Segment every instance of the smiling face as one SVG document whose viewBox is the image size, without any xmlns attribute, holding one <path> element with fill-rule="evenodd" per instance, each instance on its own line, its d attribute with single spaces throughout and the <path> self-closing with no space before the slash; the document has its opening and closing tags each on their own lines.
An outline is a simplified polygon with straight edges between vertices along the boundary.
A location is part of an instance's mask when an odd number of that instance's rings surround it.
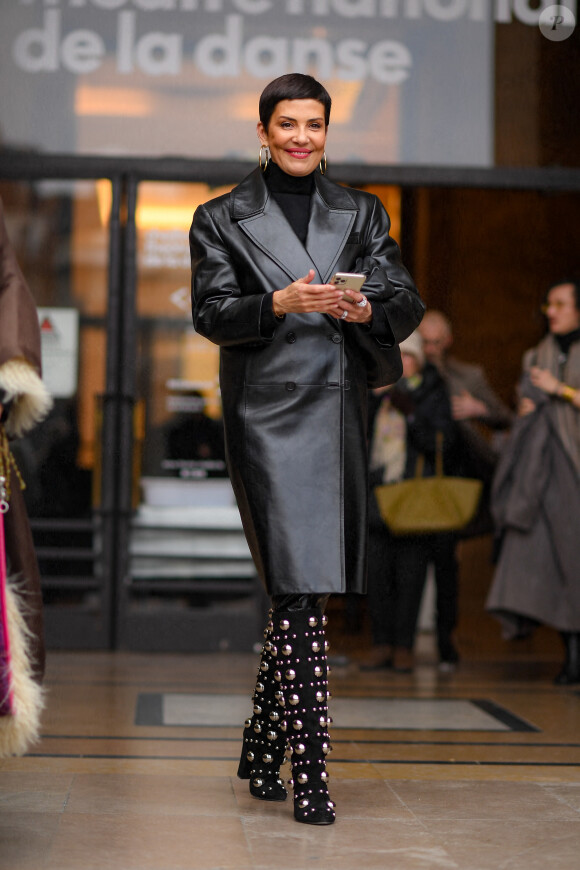
<svg viewBox="0 0 580 870">
<path fill-rule="evenodd" d="M 261 121 L 257 127 L 260 143 L 269 147 L 271 157 L 278 167 L 288 174 L 295 176 L 304 176 L 310 174 L 319 164 L 323 157 L 327 132 L 323 104 L 316 100 L 307 99 L 283 100 L 277 103 L 271 116 L 267 131 Z"/>
</svg>

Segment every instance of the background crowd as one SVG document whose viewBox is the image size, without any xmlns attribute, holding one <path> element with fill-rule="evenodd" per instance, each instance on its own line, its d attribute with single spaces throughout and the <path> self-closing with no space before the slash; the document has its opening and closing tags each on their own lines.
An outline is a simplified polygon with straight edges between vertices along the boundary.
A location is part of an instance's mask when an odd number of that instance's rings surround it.
<svg viewBox="0 0 580 870">
<path fill-rule="evenodd" d="M 562 280 L 548 290 L 542 310 L 548 327 L 545 337 L 524 356 L 520 380 L 514 390 L 515 413 L 495 394 L 482 368 L 451 356 L 453 334 L 450 320 L 440 311 L 428 310 L 418 330 L 402 344 L 403 376 L 397 384 L 372 395 L 370 419 L 370 466 L 369 607 L 374 647 L 361 663 L 363 669 L 393 668 L 397 672 L 410 672 L 414 665 L 415 635 L 429 563 L 434 567 L 436 632 L 440 670 L 454 670 L 460 658 L 456 643 L 458 584 L 457 543 L 460 537 L 492 533 L 495 541 L 494 575 L 485 608 L 501 621 L 504 639 L 528 637 L 538 625 L 549 625 L 561 634 L 566 656 L 555 681 L 560 685 L 580 682 L 580 547 L 576 524 L 569 519 L 580 515 L 580 286 L 575 280 Z M 442 445 L 444 475 L 479 479 L 484 484 L 477 514 L 465 529 L 446 533 L 395 535 L 383 521 L 375 499 L 375 487 L 415 477 L 418 456 L 422 457 L 424 475 L 434 475 L 438 435 Z"/>
</svg>

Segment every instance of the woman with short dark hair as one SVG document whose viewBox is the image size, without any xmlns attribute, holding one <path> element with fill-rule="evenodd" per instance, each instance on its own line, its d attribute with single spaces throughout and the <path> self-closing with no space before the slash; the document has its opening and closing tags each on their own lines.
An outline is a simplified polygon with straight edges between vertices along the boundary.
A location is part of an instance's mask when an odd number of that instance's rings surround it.
<svg viewBox="0 0 580 870">
<path fill-rule="evenodd" d="M 238 776 L 250 779 L 250 794 L 264 800 L 285 800 L 287 794 L 278 773 L 290 744 L 296 820 L 310 824 L 331 825 L 336 815 L 328 794 L 325 756 L 329 752 L 324 607 L 330 593 L 365 592 L 367 520 L 367 383 L 377 361 L 383 364 L 383 383 L 395 381 L 402 371 L 397 344 L 412 332 L 422 317 L 423 305 L 389 232 L 390 219 L 376 195 L 343 187 L 327 180 L 325 149 L 331 101 L 324 87 L 309 75 L 288 74 L 268 84 L 260 100 L 260 166 L 230 192 L 197 208 L 191 230 L 193 322 L 197 331 L 220 346 L 220 379 L 228 466 L 250 550 L 273 604 L 254 695 L 254 713 L 246 724 Z M 364 292 L 338 290 L 330 280 L 337 271 L 365 273 Z"/>
<path fill-rule="evenodd" d="M 578 281 L 565 280 L 549 288 L 542 310 L 546 317 L 548 332 L 537 346 L 525 352 L 519 387 L 518 417 L 502 453 L 494 478 L 492 496 L 492 508 L 498 543 L 498 559 L 486 606 L 501 622 L 505 639 L 530 635 L 539 624 L 549 625 L 561 633 L 565 656 L 563 666 L 555 678 L 556 685 L 580 684 L 580 542 L 577 518 L 580 514 L 580 297 Z"/>
</svg>

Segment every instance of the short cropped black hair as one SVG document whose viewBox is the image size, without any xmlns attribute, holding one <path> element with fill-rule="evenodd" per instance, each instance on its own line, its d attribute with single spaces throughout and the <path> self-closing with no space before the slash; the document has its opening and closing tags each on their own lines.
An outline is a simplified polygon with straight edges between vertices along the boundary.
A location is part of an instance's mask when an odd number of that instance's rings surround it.
<svg viewBox="0 0 580 870">
<path fill-rule="evenodd" d="M 320 102 L 324 105 L 325 125 L 329 124 L 331 105 L 331 98 L 324 86 L 311 76 L 299 73 L 289 73 L 275 79 L 267 85 L 260 96 L 259 107 L 259 114 L 260 120 L 267 132 L 269 123 L 276 105 L 283 100 L 312 99 Z"/>
<path fill-rule="evenodd" d="M 546 304 L 550 291 L 556 287 L 564 285 L 571 285 L 573 288 L 573 292 L 575 308 L 580 312 L 580 279 L 573 277 L 564 277 L 560 280 L 558 280 L 551 284 L 546 293 L 544 301 Z"/>
</svg>

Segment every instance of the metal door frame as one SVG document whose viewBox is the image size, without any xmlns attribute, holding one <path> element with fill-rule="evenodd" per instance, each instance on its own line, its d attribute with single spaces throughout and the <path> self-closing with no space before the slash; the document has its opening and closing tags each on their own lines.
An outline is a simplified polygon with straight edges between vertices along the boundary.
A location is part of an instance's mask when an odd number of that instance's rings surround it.
<svg viewBox="0 0 580 870">
<path fill-rule="evenodd" d="M 129 543 L 131 512 L 131 455 L 133 440 L 133 411 L 136 399 L 136 322 L 137 250 L 136 205 L 139 184 L 144 181 L 201 182 L 214 186 L 237 182 L 254 167 L 246 162 L 191 160 L 183 158 L 118 158 L 34 153 L 6 149 L 0 152 L 0 179 L 8 181 L 71 180 L 110 180 L 112 187 L 112 204 L 109 227 L 108 300 L 106 319 L 107 347 L 103 411 L 101 488 L 102 502 L 99 512 L 103 554 L 102 606 L 97 619 L 91 619 L 73 608 L 60 615 L 57 607 L 47 609 L 48 645 L 72 648 L 116 648 L 121 640 L 119 629 L 119 607 L 123 607 L 120 587 L 128 573 Z M 354 186 L 377 184 L 397 185 L 404 188 L 425 187 L 536 190 L 547 192 L 580 192 L 580 168 L 468 168 L 340 164 L 331 168 L 331 177 Z"/>
</svg>

